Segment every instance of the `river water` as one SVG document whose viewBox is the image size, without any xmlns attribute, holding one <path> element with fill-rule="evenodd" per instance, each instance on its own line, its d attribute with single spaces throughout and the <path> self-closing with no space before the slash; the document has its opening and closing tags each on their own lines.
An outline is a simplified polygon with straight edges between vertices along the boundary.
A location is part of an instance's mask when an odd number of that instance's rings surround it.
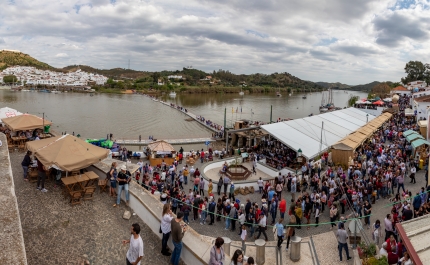
<svg viewBox="0 0 430 265">
<path fill-rule="evenodd" d="M 45 117 L 53 122 L 52 127 L 55 131 L 79 134 L 84 138 L 104 138 L 108 133 L 112 133 L 116 139 L 137 139 L 140 134 L 144 140 L 151 134 L 157 139 L 164 139 L 202 137 L 208 137 L 212 132 L 200 125 L 195 121 L 186 121 L 189 117 L 178 111 L 142 95 L 116 94 L 97 94 L 93 95 L 78 93 L 63 93 L 59 94 L 30 92 L 15 92 L 8 90 L 0 90 L 0 107 L 8 106 L 22 112 L 26 112 L 40 116 L 45 112 Z M 235 120 L 244 119 L 269 122 L 271 105 L 273 110 L 272 118 L 273 122 L 278 118 L 299 118 L 307 116 L 312 113 L 317 115 L 321 104 L 322 92 L 308 93 L 306 99 L 301 98 L 304 94 L 285 95 L 278 97 L 274 94 L 246 94 L 242 97 L 238 94 L 178 94 L 175 99 L 165 95 L 160 97 L 165 101 L 172 102 L 186 108 L 191 112 L 204 117 L 222 125 L 224 120 L 224 109 L 227 108 L 227 127 L 230 127 Z M 368 96 L 364 93 L 348 91 L 333 91 L 334 102 L 337 107 L 346 107 L 349 95 L 356 95 L 362 98 Z"/>
</svg>

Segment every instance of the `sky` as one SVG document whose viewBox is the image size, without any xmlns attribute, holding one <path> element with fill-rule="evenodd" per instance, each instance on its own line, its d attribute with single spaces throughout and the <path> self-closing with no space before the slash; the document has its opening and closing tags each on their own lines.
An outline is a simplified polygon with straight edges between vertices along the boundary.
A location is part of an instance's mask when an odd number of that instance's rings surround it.
<svg viewBox="0 0 430 265">
<path fill-rule="evenodd" d="M 17 49 L 57 68 L 77 63 L 103 69 L 119 67 L 128 68 L 129 59 L 131 69 L 148 71 L 177 70 L 189 66 L 209 72 L 221 69 L 239 74 L 287 72 L 304 80 L 346 83 L 350 85 L 364 84 L 374 81 L 399 81 L 404 75 L 404 66 L 410 59 L 430 63 L 430 0 L 211 0 L 54 0 L 2 0 L 0 11 L 0 49 Z"/>
</svg>

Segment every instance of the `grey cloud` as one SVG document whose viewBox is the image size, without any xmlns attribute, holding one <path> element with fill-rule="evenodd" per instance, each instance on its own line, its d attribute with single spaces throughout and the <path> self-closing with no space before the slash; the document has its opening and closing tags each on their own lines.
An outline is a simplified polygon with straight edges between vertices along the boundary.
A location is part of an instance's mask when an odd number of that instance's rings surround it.
<svg viewBox="0 0 430 265">
<path fill-rule="evenodd" d="M 3 38 L 0 38 L 0 44 L 5 44 L 6 43 Z"/>
<path fill-rule="evenodd" d="M 352 45 L 337 45 L 333 47 L 332 50 L 349 54 L 356 56 L 366 56 L 376 54 L 380 52 L 375 49 L 371 47 L 367 47 Z"/>
<path fill-rule="evenodd" d="M 375 28 L 378 32 L 378 36 L 376 42 L 379 44 L 390 47 L 394 47 L 398 46 L 403 39 L 408 38 L 418 41 L 426 40 L 429 35 L 429 27 L 428 18 L 420 18 L 413 15 L 406 16 L 397 12 L 395 12 L 390 15 L 386 17 L 376 17 L 373 22 Z"/>
<path fill-rule="evenodd" d="M 327 52 L 315 50 L 310 50 L 309 52 L 311 56 L 315 58 L 320 60 L 331 61 L 337 61 L 335 54 Z"/>
</svg>

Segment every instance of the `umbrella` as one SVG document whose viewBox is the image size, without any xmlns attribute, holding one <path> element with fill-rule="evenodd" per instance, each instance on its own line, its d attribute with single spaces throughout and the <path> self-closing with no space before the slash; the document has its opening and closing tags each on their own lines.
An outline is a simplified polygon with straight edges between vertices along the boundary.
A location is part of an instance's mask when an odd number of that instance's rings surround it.
<svg viewBox="0 0 430 265">
<path fill-rule="evenodd" d="M 2 119 L 2 122 L 13 131 L 18 131 L 29 130 L 40 129 L 44 127 L 42 126 L 52 125 L 52 123 L 37 116 L 29 114 L 23 114 L 16 116 Z"/>
<path fill-rule="evenodd" d="M 385 103 L 383 101 L 379 100 L 372 103 L 375 105 L 382 105 Z"/>
<path fill-rule="evenodd" d="M 109 150 L 90 144 L 74 136 L 66 134 L 62 136 L 54 137 L 36 141 L 26 142 L 26 148 L 34 153 L 34 154 L 43 165 L 47 167 L 53 167 L 54 165 L 64 171 L 73 171 L 85 168 L 106 158 L 109 154 Z"/>
<path fill-rule="evenodd" d="M 10 117 L 14 117 L 20 115 L 22 115 L 22 113 L 14 109 L 8 107 L 4 107 L 0 109 L 0 119 L 8 118 Z"/>
<path fill-rule="evenodd" d="M 370 104 L 372 103 L 368 101 L 366 101 L 362 103 L 366 104 Z"/>
</svg>

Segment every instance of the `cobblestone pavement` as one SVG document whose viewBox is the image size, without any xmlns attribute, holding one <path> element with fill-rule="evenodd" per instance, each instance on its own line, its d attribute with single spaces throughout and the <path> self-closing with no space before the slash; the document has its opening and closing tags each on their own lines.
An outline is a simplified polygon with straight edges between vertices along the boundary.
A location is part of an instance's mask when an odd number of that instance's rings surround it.
<svg viewBox="0 0 430 265">
<path fill-rule="evenodd" d="M 200 225 L 199 220 L 193 221 L 190 218 L 190 226 L 203 235 L 228 237 L 235 241 L 240 241 L 238 226 L 236 223 L 236 231 L 233 232 L 225 230 L 225 223 L 223 218 L 221 222 L 215 222 L 214 226 L 204 225 Z M 318 234 L 325 233 L 330 231 L 330 224 L 322 224 L 329 221 L 329 211 L 327 208 L 320 217 L 319 223 L 321 224 L 317 227 L 312 227 L 308 230 L 304 227 L 301 229 L 296 229 L 296 235 L 302 237 L 307 237 Z M 392 208 L 386 205 L 390 203 L 388 199 L 381 199 L 372 204 L 372 215 L 370 219 L 372 225 L 378 218 L 382 224 L 385 217 L 390 212 Z M 405 189 L 411 190 L 414 195 L 425 185 L 425 170 L 419 170 L 416 175 L 417 184 L 410 184 L 408 179 L 405 179 Z M 242 203 L 246 203 L 246 198 L 250 198 L 251 202 L 261 202 L 261 196 L 257 190 L 254 194 L 236 196 Z M 283 191 L 282 196 L 287 196 L 287 210 L 291 204 L 291 192 Z M 268 228 L 267 233 L 269 240 L 274 240 L 274 236 L 272 232 L 272 228 Z M 371 230 L 366 228 L 364 229 L 369 240 L 372 241 Z M 187 185 L 184 185 L 185 190 L 192 189 L 192 182 L 189 181 Z M 193 166 L 203 170 L 203 165 L 199 161 Z M 215 201 L 219 197 L 216 193 L 216 184 L 214 184 Z M 255 239 L 248 237 L 247 241 L 251 242 Z M 311 217 L 311 223 L 315 223 L 315 218 Z M 267 221 L 271 222 L 273 218 L 269 217 Z M 302 224 L 306 222 L 306 219 L 302 218 Z M 280 218 L 279 211 L 277 214 L 277 219 Z M 260 238 L 265 239 L 262 234 Z M 207 191 L 205 191 L 205 196 L 207 196 Z M 335 245 L 336 250 L 337 252 L 337 245 Z M 363 226 L 364 224 L 364 220 L 362 220 Z M 284 220 L 284 224 L 288 223 Z M 317 250 L 320 246 L 316 246 Z M 350 251 L 350 255 L 352 255 L 352 251 Z M 344 214 L 350 213 L 349 211 Z"/>
<path fill-rule="evenodd" d="M 144 258 L 142 264 L 169 264 L 169 258 L 161 255 L 161 241 L 149 228 L 136 214 L 126 221 L 122 216 L 127 207 L 123 205 L 116 208 L 112 207 L 114 200 L 105 193 L 100 194 L 97 190 L 93 200 L 86 201 L 80 205 L 70 206 L 59 189 L 53 187 L 53 181 L 47 181 L 45 187 L 49 190 L 46 194 L 36 190 L 36 184 L 23 181 L 21 163 L 24 153 L 13 152 L 11 157 L 16 193 L 24 237 L 26 252 L 29 265 L 72 264 L 82 264 L 85 255 L 91 264 L 110 264 L 114 265 L 125 264 L 125 258 L 128 247 L 122 245 L 121 240 L 130 238 L 130 228 L 133 223 L 138 222 L 142 229 L 141 234 L 144 244 Z"/>
</svg>

